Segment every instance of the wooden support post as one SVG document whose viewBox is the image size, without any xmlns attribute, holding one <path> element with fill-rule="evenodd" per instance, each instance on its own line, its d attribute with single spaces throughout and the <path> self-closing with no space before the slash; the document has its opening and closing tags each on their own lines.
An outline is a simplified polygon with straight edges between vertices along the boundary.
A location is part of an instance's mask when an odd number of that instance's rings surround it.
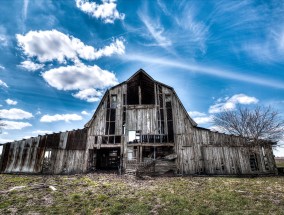
<svg viewBox="0 0 284 215">
<path fill-rule="evenodd" d="M 143 147 L 141 146 L 139 146 L 139 162 L 142 162 L 142 155 Z"/>
</svg>

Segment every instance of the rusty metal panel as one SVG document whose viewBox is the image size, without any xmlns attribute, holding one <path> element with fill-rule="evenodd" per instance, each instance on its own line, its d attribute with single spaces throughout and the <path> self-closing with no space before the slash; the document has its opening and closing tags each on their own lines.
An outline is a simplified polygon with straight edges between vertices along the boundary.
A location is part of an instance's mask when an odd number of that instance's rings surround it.
<svg viewBox="0 0 284 215">
<path fill-rule="evenodd" d="M 47 135 L 42 135 L 44 136 L 39 136 L 39 141 L 38 146 L 41 148 L 45 147 L 46 143 Z"/>
<path fill-rule="evenodd" d="M 79 130 L 70 131 L 69 130 L 68 135 L 66 147 L 67 150 L 84 150 L 86 149 L 87 135 L 87 129 L 77 129 Z"/>
<path fill-rule="evenodd" d="M 37 148 L 36 150 L 36 154 L 34 166 L 34 172 L 37 173 L 41 172 L 42 168 L 42 163 L 44 156 L 44 148 Z"/>
<path fill-rule="evenodd" d="M 60 138 L 60 133 L 53 133 L 55 134 L 51 134 L 47 135 L 47 137 L 45 147 L 48 148 L 57 149 L 59 148 Z"/>
<path fill-rule="evenodd" d="M 2 158 L 0 169 L 0 172 L 4 172 L 6 168 L 8 161 L 8 160 L 10 149 L 11 144 L 9 143 L 3 145 Z"/>
</svg>

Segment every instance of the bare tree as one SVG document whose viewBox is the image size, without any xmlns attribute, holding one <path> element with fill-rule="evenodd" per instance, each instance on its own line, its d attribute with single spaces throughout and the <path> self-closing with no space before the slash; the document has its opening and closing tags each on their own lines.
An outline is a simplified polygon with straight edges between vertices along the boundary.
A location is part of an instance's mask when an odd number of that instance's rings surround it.
<svg viewBox="0 0 284 215">
<path fill-rule="evenodd" d="M 284 135 L 284 121 L 281 117 L 278 111 L 274 110 L 270 107 L 256 106 L 252 108 L 237 106 L 236 110 L 225 110 L 215 115 L 213 119 L 214 124 L 227 132 L 231 134 L 238 135 L 252 140 L 257 143 L 261 139 L 269 140 L 275 142 L 279 141 Z"/>
</svg>

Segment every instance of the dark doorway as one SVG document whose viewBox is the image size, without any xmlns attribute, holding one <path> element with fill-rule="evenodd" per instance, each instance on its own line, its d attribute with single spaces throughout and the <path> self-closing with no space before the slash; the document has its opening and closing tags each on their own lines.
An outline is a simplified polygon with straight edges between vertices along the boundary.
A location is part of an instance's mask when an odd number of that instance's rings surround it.
<svg viewBox="0 0 284 215">
<path fill-rule="evenodd" d="M 120 165 L 120 148 L 101 148 L 96 151 L 97 154 L 96 159 L 96 169 L 99 170 L 118 170 Z"/>
</svg>

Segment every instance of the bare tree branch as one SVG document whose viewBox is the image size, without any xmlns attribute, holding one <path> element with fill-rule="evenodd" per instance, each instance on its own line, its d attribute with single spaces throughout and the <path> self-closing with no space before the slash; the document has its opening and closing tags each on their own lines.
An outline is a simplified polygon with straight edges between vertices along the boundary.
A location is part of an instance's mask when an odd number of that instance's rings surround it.
<svg viewBox="0 0 284 215">
<path fill-rule="evenodd" d="M 275 142 L 279 141 L 280 139 L 284 137 L 284 121 L 278 112 L 269 107 L 260 106 L 256 106 L 252 109 L 245 107 L 237 106 L 236 110 L 226 110 L 222 112 L 218 113 L 213 117 L 213 121 L 215 125 L 220 127 L 229 133 L 251 139 L 256 142 L 261 139 L 269 140 Z"/>
</svg>

